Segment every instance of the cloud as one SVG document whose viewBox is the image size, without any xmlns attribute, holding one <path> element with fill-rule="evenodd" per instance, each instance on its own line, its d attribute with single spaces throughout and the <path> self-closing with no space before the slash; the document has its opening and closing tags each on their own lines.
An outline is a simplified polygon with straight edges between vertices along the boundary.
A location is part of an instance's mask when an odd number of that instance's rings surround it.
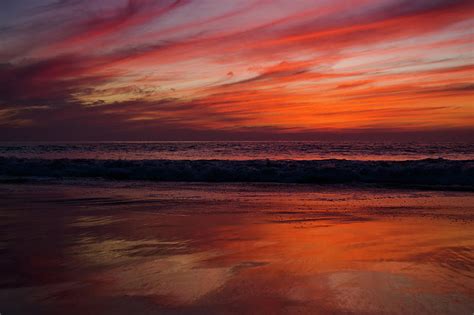
<svg viewBox="0 0 474 315">
<path fill-rule="evenodd" d="M 54 58 L 33 61 L 18 65 L 6 64 L 0 67 L 0 104 L 14 106 L 25 106 L 38 105 L 59 106 L 77 102 L 74 96 L 82 90 L 93 85 L 101 84 L 113 78 L 111 76 L 94 74 L 92 69 L 95 65 L 87 63 L 87 60 L 76 56 L 62 56 Z"/>
<path fill-rule="evenodd" d="M 163 15 L 167 14 L 172 11 L 187 3 L 187 1 L 179 0 L 152 1 L 148 0 L 128 0 L 123 6 L 119 5 L 110 9 L 104 9 L 96 14 L 89 15 L 83 20 L 73 26 L 72 32 L 54 47 L 56 49 L 62 47 L 66 47 L 69 45 L 77 45 L 86 42 L 90 42 L 99 38 L 103 38 L 109 36 L 115 36 L 134 27 L 142 25 L 154 19 L 158 19 Z"/>
<path fill-rule="evenodd" d="M 474 6 L 471 1 L 453 0 L 415 1 L 375 0 L 339 1 L 280 1 L 272 2 L 253 0 L 225 4 L 212 1 L 162 1 L 140 0 L 114 1 L 69 1 L 50 2 L 9 12 L 18 19 L 7 19 L 0 29 L 0 124 L 10 127 L 9 134 L 24 135 L 40 129 L 47 135 L 62 130 L 78 135 L 81 125 L 103 134 L 170 135 L 196 132 L 209 135 L 248 132 L 276 133 L 297 132 L 303 134 L 317 130 L 391 129 L 466 128 L 472 125 L 472 60 L 468 57 Z"/>
</svg>

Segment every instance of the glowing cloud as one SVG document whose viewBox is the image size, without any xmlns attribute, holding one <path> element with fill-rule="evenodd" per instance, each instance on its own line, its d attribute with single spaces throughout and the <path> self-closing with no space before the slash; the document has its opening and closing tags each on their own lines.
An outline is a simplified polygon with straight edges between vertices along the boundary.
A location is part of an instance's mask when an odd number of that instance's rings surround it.
<svg viewBox="0 0 474 315">
<path fill-rule="evenodd" d="M 4 139 L 50 138 L 60 130 L 64 138 L 113 138 L 154 139 L 223 138 L 252 133 L 259 135 L 279 134 L 293 136 L 299 134 L 373 132 L 387 131 L 410 132 L 471 130 L 474 126 L 474 76 L 472 30 L 474 26 L 474 5 L 472 1 L 452 0 L 420 1 L 371 0 L 337 1 L 273 1 L 253 0 L 231 1 L 167 1 L 133 0 L 101 1 L 45 1 L 1 2 L 0 7 L 0 129 Z M 86 125 L 90 133 L 83 133 Z"/>
</svg>

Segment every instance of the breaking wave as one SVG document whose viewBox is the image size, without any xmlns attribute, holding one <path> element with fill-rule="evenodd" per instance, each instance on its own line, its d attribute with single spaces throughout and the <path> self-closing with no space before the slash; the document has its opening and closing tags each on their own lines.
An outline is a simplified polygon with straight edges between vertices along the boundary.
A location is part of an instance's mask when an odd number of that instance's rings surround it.
<svg viewBox="0 0 474 315">
<path fill-rule="evenodd" d="M 231 160 L 106 160 L 84 159 L 27 159 L 10 157 L 0 158 L 0 176 L 4 177 L 25 178 L 36 177 L 59 178 L 97 178 L 119 180 L 180 181 L 193 182 L 267 182 L 290 183 L 341 184 L 367 184 L 404 186 L 411 187 L 416 186 L 433 188 L 474 190 L 474 160 L 457 160 L 435 159 L 400 161 L 363 161 L 341 160 L 249 160 L 245 161 Z"/>
</svg>

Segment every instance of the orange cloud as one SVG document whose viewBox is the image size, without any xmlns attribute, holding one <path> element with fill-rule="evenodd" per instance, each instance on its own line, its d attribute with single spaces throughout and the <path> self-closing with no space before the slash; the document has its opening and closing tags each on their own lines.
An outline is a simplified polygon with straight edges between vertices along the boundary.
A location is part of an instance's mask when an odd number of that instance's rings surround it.
<svg viewBox="0 0 474 315">
<path fill-rule="evenodd" d="M 92 122 L 113 129 L 120 125 L 132 134 L 148 134 L 155 123 L 164 126 L 170 136 L 179 129 L 200 130 L 208 135 L 249 130 L 269 130 L 273 133 L 327 131 L 381 130 L 419 131 L 449 128 L 464 130 L 474 127 L 472 37 L 469 31 L 474 22 L 472 1 L 362 1 L 300 2 L 285 1 L 273 2 L 252 0 L 226 4 L 206 1 L 166 1 L 130 0 L 125 2 L 107 1 L 64 2 L 11 13 L 22 23 L 7 19 L 0 38 L 5 44 L 0 50 L 0 111 L 9 115 L 0 115 L 0 124 L 20 130 L 28 120 L 30 127 L 58 129 L 62 127 L 61 118 L 83 124 Z"/>
</svg>

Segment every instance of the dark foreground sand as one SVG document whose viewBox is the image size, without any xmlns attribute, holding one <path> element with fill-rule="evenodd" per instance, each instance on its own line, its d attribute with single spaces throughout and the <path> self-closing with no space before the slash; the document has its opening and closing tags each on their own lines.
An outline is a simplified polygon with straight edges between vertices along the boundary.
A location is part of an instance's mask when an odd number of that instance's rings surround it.
<svg viewBox="0 0 474 315">
<path fill-rule="evenodd" d="M 0 314 L 6 314 L 225 314 L 229 313 L 248 314 L 473 314 L 474 308 L 474 194 L 467 192 L 443 192 L 361 189 L 280 184 L 214 184 L 168 183 L 157 184 L 92 182 L 53 184 L 0 184 Z"/>
</svg>

